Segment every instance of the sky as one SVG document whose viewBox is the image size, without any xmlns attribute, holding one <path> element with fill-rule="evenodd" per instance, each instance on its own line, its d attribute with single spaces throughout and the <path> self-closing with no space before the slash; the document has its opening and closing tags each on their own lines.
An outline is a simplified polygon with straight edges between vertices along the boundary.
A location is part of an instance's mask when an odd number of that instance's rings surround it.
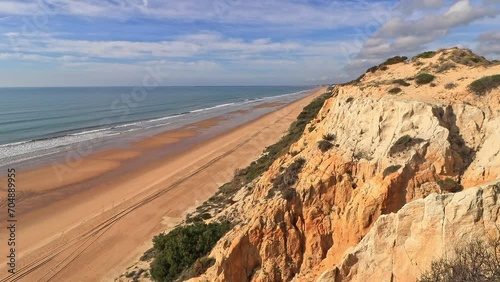
<svg viewBox="0 0 500 282">
<path fill-rule="evenodd" d="M 103 0 L 1 0 L 0 8 L 0 87 L 77 86 L 120 86 L 141 85 L 145 77 L 154 73 L 160 85 L 310 85 L 345 82 L 360 75 L 368 68 L 396 55 L 412 56 L 423 51 L 456 46 L 470 49 L 491 60 L 500 58 L 500 0 L 460 0 L 456 1 L 438 0 L 393 1 L 271 0 Z"/>
</svg>

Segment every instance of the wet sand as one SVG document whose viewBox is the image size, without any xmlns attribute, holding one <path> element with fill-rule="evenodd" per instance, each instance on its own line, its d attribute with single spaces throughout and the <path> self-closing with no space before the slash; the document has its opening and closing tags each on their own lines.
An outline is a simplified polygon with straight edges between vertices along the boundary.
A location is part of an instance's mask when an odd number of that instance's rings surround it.
<svg viewBox="0 0 500 282">
<path fill-rule="evenodd" d="M 220 185 L 230 180 L 236 168 L 242 168 L 258 157 L 262 150 L 279 139 L 303 108 L 315 97 L 325 91 L 321 88 L 313 94 L 250 122 L 209 139 L 197 142 L 196 137 L 216 127 L 224 118 L 214 118 L 160 134 L 131 144 L 130 148 L 117 148 L 88 155 L 74 164 L 66 171 L 60 172 L 51 165 L 29 171 L 17 170 L 18 203 L 17 208 L 18 218 L 16 254 L 18 258 L 16 276 L 5 278 L 7 273 L 6 264 L 7 247 L 4 248 L 5 254 L 0 253 L 0 281 L 11 281 L 18 278 L 22 281 L 112 281 L 149 248 L 153 236 L 181 221 L 188 209 L 200 204 L 211 196 Z M 4 239 L 7 234 L 4 227 L 0 234 Z M 4 189 L 5 178 L 1 178 L 0 187 Z M 0 220 L 5 221 L 5 213 L 1 213 Z M 1 206 L 5 210 L 5 201 Z"/>
</svg>

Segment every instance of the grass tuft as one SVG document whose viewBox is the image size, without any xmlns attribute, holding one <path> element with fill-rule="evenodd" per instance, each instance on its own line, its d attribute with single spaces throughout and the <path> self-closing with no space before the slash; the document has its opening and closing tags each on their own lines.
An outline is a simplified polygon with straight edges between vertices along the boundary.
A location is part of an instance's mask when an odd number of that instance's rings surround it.
<svg viewBox="0 0 500 282">
<path fill-rule="evenodd" d="M 322 136 L 323 140 L 330 141 L 334 141 L 335 139 L 335 135 L 330 133 L 326 134 L 325 134 Z"/>
<path fill-rule="evenodd" d="M 475 95 L 480 96 L 484 95 L 488 93 L 494 89 L 500 87 L 500 74 L 496 74 L 498 75 L 486 76 L 481 78 L 477 80 L 476 80 L 469 85 L 469 90 L 475 94 Z"/>
</svg>

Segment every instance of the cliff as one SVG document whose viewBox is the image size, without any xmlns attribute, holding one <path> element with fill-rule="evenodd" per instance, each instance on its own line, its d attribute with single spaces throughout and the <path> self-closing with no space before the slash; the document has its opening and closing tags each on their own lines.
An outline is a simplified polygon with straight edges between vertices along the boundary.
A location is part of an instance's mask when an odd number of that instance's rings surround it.
<svg viewBox="0 0 500 282">
<path fill-rule="evenodd" d="M 336 86 L 317 116 L 309 123 L 298 141 L 291 146 L 287 154 L 278 158 L 262 176 L 239 190 L 231 200 L 232 204 L 218 213 L 215 219 L 228 218 L 236 225 L 217 244 L 209 255 L 216 261 L 204 274 L 191 280 L 196 281 L 361 281 L 392 281 L 393 275 L 399 281 L 414 281 L 434 257 L 467 236 L 481 236 L 494 231 L 495 223 L 500 225 L 499 213 L 498 186 L 476 187 L 500 180 L 500 89 L 483 79 L 478 88 L 476 80 L 500 73 L 500 65 L 461 49 L 448 49 L 421 56 L 410 61 L 394 58 L 370 70 L 360 78 L 348 84 Z"/>
<path fill-rule="evenodd" d="M 406 205 L 396 213 L 380 216 L 370 231 L 356 247 L 346 253 L 343 259 L 337 266 L 321 275 L 317 282 L 364 281 L 414 281 L 424 271 L 428 269 L 432 259 L 439 257 L 445 253 L 452 253 L 456 247 L 479 238 L 489 239 L 497 237 L 500 230 L 500 182 L 493 185 L 471 188 L 456 194 L 433 194 L 423 199 L 416 200 Z"/>
</svg>

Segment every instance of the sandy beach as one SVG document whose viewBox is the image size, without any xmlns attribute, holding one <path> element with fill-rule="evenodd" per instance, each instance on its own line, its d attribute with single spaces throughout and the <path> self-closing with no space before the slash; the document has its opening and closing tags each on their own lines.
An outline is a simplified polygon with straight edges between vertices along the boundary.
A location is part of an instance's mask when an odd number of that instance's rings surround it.
<svg viewBox="0 0 500 282">
<path fill-rule="evenodd" d="M 225 117 L 220 117 L 188 125 L 178 129 L 162 133 L 133 143 L 127 148 L 116 148 L 91 154 L 59 169 L 53 164 L 27 171 L 17 168 L 18 216 L 17 275 L 7 278 L 5 255 L 1 256 L 1 281 L 112 281 L 151 246 L 152 237 L 162 231 L 167 230 L 182 220 L 186 212 L 208 199 L 220 185 L 230 180 L 235 169 L 245 167 L 261 153 L 264 148 L 276 142 L 288 128 L 305 105 L 325 90 L 317 89 L 310 95 L 243 125 L 229 130 L 203 141 L 197 141 L 197 136 L 217 126 Z M 7 181 L 3 177 L 0 183 L 2 189 Z M 2 213 L 0 220 L 6 221 L 6 214 Z M 0 236 L 6 236 L 4 227 Z M 274 107 L 280 104 L 271 104 L 267 107 Z M 5 200 L 0 205 L 5 209 Z"/>
</svg>

